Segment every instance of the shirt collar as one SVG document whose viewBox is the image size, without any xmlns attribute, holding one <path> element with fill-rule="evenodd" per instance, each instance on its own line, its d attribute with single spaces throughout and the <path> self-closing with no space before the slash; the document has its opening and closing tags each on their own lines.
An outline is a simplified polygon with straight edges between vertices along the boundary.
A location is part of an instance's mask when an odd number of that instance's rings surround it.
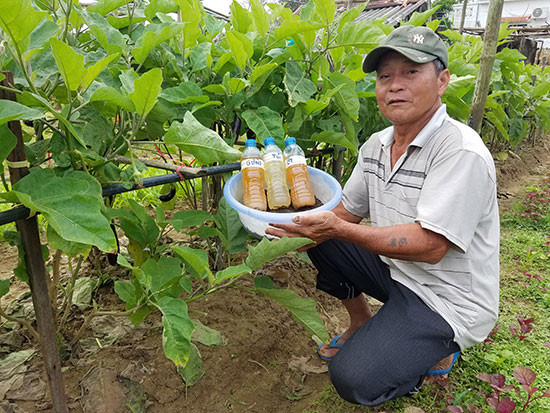
<svg viewBox="0 0 550 413">
<path fill-rule="evenodd" d="M 409 146 L 416 146 L 421 147 L 425 144 L 428 139 L 442 124 L 447 117 L 446 106 L 445 104 L 442 104 L 440 108 L 436 111 L 430 120 L 418 134 Z M 382 146 L 387 146 L 393 143 L 394 135 L 394 130 L 393 125 L 380 133 L 379 138 Z"/>
</svg>

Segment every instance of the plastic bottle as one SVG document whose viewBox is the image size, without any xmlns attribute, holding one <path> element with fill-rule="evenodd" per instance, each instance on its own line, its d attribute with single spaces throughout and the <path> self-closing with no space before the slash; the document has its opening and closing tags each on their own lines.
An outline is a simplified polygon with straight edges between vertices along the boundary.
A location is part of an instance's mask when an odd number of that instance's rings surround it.
<svg viewBox="0 0 550 413">
<path fill-rule="evenodd" d="M 295 137 L 290 137 L 285 140 L 286 146 L 284 152 L 287 179 L 290 185 L 290 189 L 292 204 L 295 209 L 299 209 L 306 206 L 313 206 L 315 203 L 315 197 L 311 185 L 305 157 L 303 150 L 297 145 Z"/>
<path fill-rule="evenodd" d="M 260 150 L 256 147 L 256 143 L 255 139 L 247 139 L 245 143 L 245 148 L 241 160 L 241 166 L 243 189 L 243 204 L 251 208 L 252 208 L 264 211 L 267 209 L 265 192 L 264 187 L 264 164 Z"/>
<path fill-rule="evenodd" d="M 268 205 L 271 210 L 290 206 L 290 198 L 286 175 L 285 166 L 281 149 L 275 144 L 275 138 L 269 137 L 264 140 L 265 149 L 264 150 L 263 159 L 264 163 Z"/>
</svg>

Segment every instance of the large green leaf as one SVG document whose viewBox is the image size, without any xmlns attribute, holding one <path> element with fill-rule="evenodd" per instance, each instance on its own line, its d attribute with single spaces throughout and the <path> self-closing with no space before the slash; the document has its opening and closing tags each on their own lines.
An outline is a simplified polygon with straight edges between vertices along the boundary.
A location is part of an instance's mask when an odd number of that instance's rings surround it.
<svg viewBox="0 0 550 413">
<path fill-rule="evenodd" d="M 163 294 L 166 290 L 179 282 L 179 279 L 182 275 L 181 261 L 177 258 L 164 256 L 157 260 L 153 259 L 148 259 L 141 267 L 147 281 L 147 286 L 152 294 Z"/>
<path fill-rule="evenodd" d="M 351 46 L 362 49 L 366 52 L 376 47 L 385 36 L 385 35 L 381 28 L 368 21 L 364 21 L 362 22 L 349 22 L 344 24 L 336 39 L 336 44 L 342 46 L 350 47 Z"/>
<path fill-rule="evenodd" d="M 44 114 L 39 110 L 34 108 L 30 108 L 19 103 L 13 101 L 5 100 L 0 100 L 0 125 L 3 125 L 11 121 L 18 120 L 29 120 L 38 119 L 44 117 Z M 6 137 L 6 132 L 1 135 Z"/>
<path fill-rule="evenodd" d="M 260 35 L 265 36 L 269 30 L 270 22 L 270 16 L 265 9 L 262 3 L 258 0 L 250 0 L 249 3 L 250 3 L 254 24 L 257 30 Z"/>
<path fill-rule="evenodd" d="M 322 131 L 324 132 L 317 133 L 311 136 L 311 139 L 314 141 L 323 142 L 341 146 L 349 149 L 354 153 L 357 149 L 354 142 L 350 142 L 347 138 L 345 134 L 341 132 L 331 131 Z"/>
<path fill-rule="evenodd" d="M 189 353 L 189 359 L 185 367 L 178 367 L 177 370 L 180 375 L 184 381 L 186 386 L 190 387 L 197 383 L 202 377 L 206 373 L 202 365 L 202 358 L 198 349 L 193 343 L 191 343 Z"/>
<path fill-rule="evenodd" d="M 170 297 L 163 297 L 157 303 L 163 315 L 162 319 L 163 331 L 163 346 L 165 354 L 177 367 L 185 367 L 189 359 L 189 354 L 191 342 L 190 342 L 194 327 L 193 323 L 189 317 L 186 303 L 178 299 Z"/>
<path fill-rule="evenodd" d="M 248 266 L 244 264 L 233 266 L 228 267 L 223 270 L 217 272 L 215 276 L 215 284 L 218 284 L 224 281 L 238 277 L 244 274 L 248 274 L 252 272 L 252 271 Z"/>
<path fill-rule="evenodd" d="M 159 97 L 169 102 L 179 104 L 183 104 L 193 102 L 204 103 L 209 101 L 208 96 L 205 96 L 202 90 L 196 83 L 192 82 L 181 82 L 178 86 L 169 88 L 162 90 L 162 91 Z"/>
<path fill-rule="evenodd" d="M 53 226 L 48 225 L 47 232 L 47 236 L 49 247 L 54 250 L 60 250 L 66 253 L 70 257 L 74 257 L 80 255 L 87 257 L 91 249 L 91 245 L 84 244 L 77 242 L 68 241 L 61 237 L 52 227 Z"/>
<path fill-rule="evenodd" d="M 31 173 L 19 181 L 13 188 L 13 193 L 23 205 L 34 211 L 41 212 L 56 232 L 66 240 L 95 246 L 104 251 L 111 251 L 116 249 L 116 242 L 109 222 L 101 212 L 103 207 L 103 200 L 101 194 L 101 187 L 98 181 L 88 174 L 78 171 L 71 172 L 62 177 L 56 175 L 52 169 L 34 169 Z"/>
<path fill-rule="evenodd" d="M 226 34 L 226 38 L 236 63 L 238 67 L 242 70 L 246 65 L 248 61 L 252 56 L 254 50 L 252 41 L 243 34 L 236 31 L 228 31 Z"/>
<path fill-rule="evenodd" d="M 115 28 L 103 17 L 97 13 L 93 13 L 88 11 L 82 12 L 91 33 L 105 50 L 108 54 L 118 53 L 122 52 L 125 44 L 124 38 L 121 32 Z"/>
<path fill-rule="evenodd" d="M 225 198 L 222 198 L 219 204 L 218 210 L 215 217 L 215 222 L 225 248 L 231 254 L 243 251 L 245 251 L 245 243 L 248 238 L 248 234 L 243 227 L 236 211 L 227 204 Z"/>
<path fill-rule="evenodd" d="M 274 241 L 270 241 L 266 238 L 263 238 L 262 241 L 255 246 L 249 248 L 249 253 L 247 258 L 245 261 L 246 265 L 253 270 L 257 270 L 264 264 L 272 260 L 273 259 L 304 246 L 313 242 L 311 239 L 299 237 L 293 238 L 285 237 Z"/>
<path fill-rule="evenodd" d="M 174 0 L 150 0 L 144 12 L 147 19 L 151 21 L 155 18 L 157 13 L 162 13 L 166 14 L 171 13 L 175 13 L 179 11 L 179 7 Z"/>
<path fill-rule="evenodd" d="M 442 6 L 438 5 L 432 8 L 431 8 L 424 12 L 414 12 L 407 22 L 401 24 L 405 25 L 409 25 L 420 26 L 427 22 L 430 17 Z"/>
<path fill-rule="evenodd" d="M 537 82 L 532 90 L 532 97 L 536 99 L 540 98 L 544 96 L 548 96 L 550 92 L 550 82 L 546 81 L 547 82 L 543 82 L 539 81 L 540 82 Z"/>
<path fill-rule="evenodd" d="M 254 282 L 256 290 L 277 302 L 286 308 L 291 314 L 293 318 L 313 334 L 326 343 L 330 340 L 329 335 L 324 325 L 323 321 L 316 310 L 316 301 L 299 297 L 296 293 L 290 290 L 277 289 L 269 277 L 257 277 Z"/>
<path fill-rule="evenodd" d="M 339 17 L 339 24 L 338 26 L 339 32 L 343 26 L 344 25 L 349 22 L 353 21 L 362 13 L 365 8 L 367 4 L 368 3 L 364 3 L 352 8 L 347 10 L 342 13 Z"/>
<path fill-rule="evenodd" d="M 214 220 L 211 214 L 205 211 L 199 210 L 183 210 L 175 213 L 170 221 L 167 221 L 173 226 L 176 231 L 180 231 L 184 228 L 192 226 L 196 226 L 204 224 L 207 220 Z"/>
<path fill-rule="evenodd" d="M 57 24 L 49 20 L 43 20 L 33 31 L 30 36 L 30 40 L 28 49 L 30 50 L 42 47 L 45 43 L 49 41 L 52 37 L 56 35 L 60 28 Z"/>
<path fill-rule="evenodd" d="M 194 329 L 192 337 L 192 341 L 198 342 L 206 346 L 222 346 L 227 344 L 227 340 L 225 336 L 220 332 L 202 324 L 198 319 L 192 320 L 194 325 Z"/>
<path fill-rule="evenodd" d="M 104 16 L 113 11 L 128 3 L 131 0 L 99 0 L 98 4 L 94 4 L 87 7 L 88 11 L 100 14 L 100 15 Z"/>
<path fill-rule="evenodd" d="M 53 56 L 61 74 L 66 84 L 71 91 L 76 91 L 84 79 L 87 72 L 84 66 L 84 56 L 75 51 L 67 44 L 55 38 L 50 39 Z"/>
<path fill-rule="evenodd" d="M 162 71 L 160 68 L 153 68 L 134 81 L 134 91 L 128 95 L 136 107 L 136 111 L 140 116 L 145 117 L 150 111 L 156 103 L 158 96 L 161 91 L 161 85 L 163 80 Z"/>
<path fill-rule="evenodd" d="M 315 5 L 315 14 L 325 26 L 329 26 L 333 22 L 335 15 L 337 7 L 335 0 L 313 0 Z"/>
<path fill-rule="evenodd" d="M 449 84 L 446 91 L 446 95 L 451 95 L 456 97 L 461 98 L 467 93 L 473 89 L 475 85 L 475 76 L 471 75 L 463 76 L 457 76 L 453 74 L 450 78 Z"/>
<path fill-rule="evenodd" d="M 210 269 L 207 254 L 204 254 L 205 251 L 191 248 L 186 246 L 174 246 L 173 250 L 185 263 L 189 265 L 193 273 L 198 276 L 201 280 L 207 277 L 212 281 L 213 279 L 213 275 Z"/>
<path fill-rule="evenodd" d="M 287 19 L 283 20 L 281 24 L 275 31 L 274 40 L 281 40 L 286 39 L 290 36 L 295 35 L 299 33 L 313 33 L 324 26 L 321 24 L 313 24 L 309 22 L 299 19 L 295 15 L 296 19 Z"/>
<path fill-rule="evenodd" d="M 87 68 L 85 76 L 81 84 L 83 89 L 87 89 L 91 84 L 106 67 L 114 61 L 120 57 L 120 53 L 115 53 L 104 58 Z"/>
<path fill-rule="evenodd" d="M 281 115 L 273 110 L 266 106 L 265 106 L 252 110 L 247 110 L 241 114 L 250 129 L 252 129 L 256 135 L 256 139 L 261 142 L 263 142 L 265 138 L 270 137 L 278 138 L 281 142 L 284 137 L 284 133 Z"/>
<path fill-rule="evenodd" d="M 135 111 L 135 107 L 132 101 L 127 96 L 123 95 L 113 88 L 114 87 L 105 86 L 97 89 L 93 92 L 90 98 L 90 102 L 108 102 L 115 105 L 123 108 L 130 112 Z"/>
<path fill-rule="evenodd" d="M 203 42 L 193 47 L 193 48 L 189 56 L 189 60 L 191 63 L 193 73 L 194 72 L 210 68 L 212 63 L 212 58 L 211 54 L 212 50 L 212 43 L 208 42 Z"/>
<path fill-rule="evenodd" d="M 29 37 L 32 32 L 39 24 L 45 16 L 45 12 L 36 10 L 33 6 L 30 0 L 2 0 L 2 4 L 0 10 L 0 27 L 8 39 L 12 39 L 18 45 Z"/>
<path fill-rule="evenodd" d="M 305 102 L 310 99 L 317 89 L 313 82 L 307 78 L 298 63 L 291 61 L 286 64 L 286 72 L 284 78 L 285 89 L 288 95 L 289 104 L 294 107 L 300 102 Z"/>
<path fill-rule="evenodd" d="M 138 63 L 143 63 L 152 50 L 162 43 L 172 38 L 182 31 L 184 26 L 179 23 L 165 23 L 161 24 L 153 24 L 147 26 L 147 30 L 138 41 L 136 46 L 132 51 L 133 55 Z"/>
<path fill-rule="evenodd" d="M 254 68 L 250 77 L 250 82 L 253 88 L 252 90 L 252 94 L 260 90 L 269 76 L 278 65 L 274 63 L 269 63 L 262 65 L 256 65 Z"/>
<path fill-rule="evenodd" d="M 193 155 L 201 163 L 206 164 L 214 162 L 222 162 L 228 160 L 232 161 L 240 159 L 241 153 L 236 149 L 230 146 L 214 131 L 205 127 L 195 118 L 191 112 L 186 112 L 182 123 L 176 121 L 172 123 L 164 138 L 164 142 L 175 144 L 184 151 Z"/>
<path fill-rule="evenodd" d="M 249 28 L 252 23 L 252 18 L 249 12 L 244 8 L 236 1 L 233 1 L 230 6 L 231 16 L 231 22 L 234 29 L 243 34 L 247 33 Z"/>
<path fill-rule="evenodd" d="M 12 151 L 15 147 L 17 143 L 17 139 L 15 135 L 11 131 L 5 123 L 4 125 L 0 125 L 0 142 L 2 143 L 0 146 L 0 174 L 3 174 L 4 170 L 3 162 Z M 0 101 L 0 104 L 4 101 Z"/>
<path fill-rule="evenodd" d="M 336 103 L 339 109 L 355 121 L 358 121 L 358 116 L 360 104 L 356 93 L 355 92 L 355 82 L 344 74 L 337 72 L 332 73 L 325 79 L 330 88 L 334 88 L 339 87 L 338 91 L 334 95 Z"/>
</svg>

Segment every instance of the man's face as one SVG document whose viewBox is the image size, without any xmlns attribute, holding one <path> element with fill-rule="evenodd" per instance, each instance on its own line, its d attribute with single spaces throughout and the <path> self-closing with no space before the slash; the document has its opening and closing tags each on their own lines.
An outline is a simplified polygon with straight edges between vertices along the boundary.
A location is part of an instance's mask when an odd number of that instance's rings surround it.
<svg viewBox="0 0 550 413">
<path fill-rule="evenodd" d="M 432 115 L 440 105 L 440 99 L 447 87 L 449 80 L 449 73 L 447 69 L 437 75 L 433 62 L 421 64 L 416 63 L 396 52 L 388 52 L 381 59 L 376 72 L 377 77 L 376 84 L 376 96 L 381 113 L 395 126 L 406 126 L 421 123 Z"/>
</svg>

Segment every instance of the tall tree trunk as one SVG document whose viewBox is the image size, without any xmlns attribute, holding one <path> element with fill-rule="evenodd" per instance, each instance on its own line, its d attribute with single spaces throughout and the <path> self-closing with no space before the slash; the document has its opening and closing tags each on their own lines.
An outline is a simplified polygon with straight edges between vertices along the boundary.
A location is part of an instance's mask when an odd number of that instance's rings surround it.
<svg viewBox="0 0 550 413">
<path fill-rule="evenodd" d="M 489 88 L 491 75 L 496 53 L 499 30 L 504 0 L 491 0 L 483 39 L 483 48 L 481 54 L 479 73 L 477 79 L 470 114 L 469 125 L 480 134 L 485 105 Z"/>
<path fill-rule="evenodd" d="M 462 34 L 464 27 L 465 17 L 467 9 L 468 1 L 469 0 L 463 0 L 461 17 L 460 21 L 459 32 Z"/>
</svg>

